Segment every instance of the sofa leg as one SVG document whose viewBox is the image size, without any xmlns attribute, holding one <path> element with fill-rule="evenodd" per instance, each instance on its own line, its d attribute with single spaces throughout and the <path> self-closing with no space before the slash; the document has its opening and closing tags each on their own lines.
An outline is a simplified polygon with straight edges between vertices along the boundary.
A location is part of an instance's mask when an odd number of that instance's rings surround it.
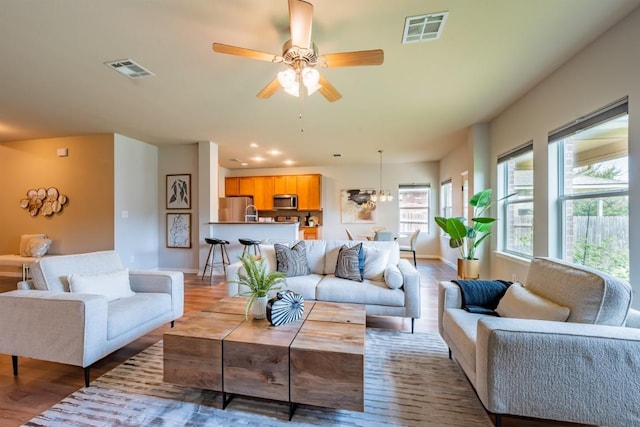
<svg viewBox="0 0 640 427">
<path fill-rule="evenodd" d="M 449 359 L 452 359 L 452 352 L 450 348 L 448 348 L 448 355 Z"/>
<path fill-rule="evenodd" d="M 90 366 L 89 368 L 88 366 L 84 368 L 84 375 L 85 387 L 89 387 L 90 383 Z"/>
<path fill-rule="evenodd" d="M 172 321 L 170 323 L 170 327 L 173 328 L 174 328 L 174 323 L 176 322 Z"/>
<path fill-rule="evenodd" d="M 502 421 L 501 414 L 494 414 L 495 418 L 495 427 L 501 427 L 502 423 Z"/>
<path fill-rule="evenodd" d="M 411 332 L 413 335 L 414 331 L 414 328 L 415 318 L 412 318 L 411 321 Z"/>
<path fill-rule="evenodd" d="M 18 375 L 18 356 L 14 355 L 12 355 L 12 361 L 13 375 L 16 376 Z"/>
</svg>

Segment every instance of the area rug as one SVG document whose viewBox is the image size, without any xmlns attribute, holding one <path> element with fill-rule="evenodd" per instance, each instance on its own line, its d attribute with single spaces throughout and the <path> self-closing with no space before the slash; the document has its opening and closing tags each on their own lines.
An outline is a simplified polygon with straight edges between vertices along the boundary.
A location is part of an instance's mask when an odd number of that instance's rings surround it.
<svg viewBox="0 0 640 427">
<path fill-rule="evenodd" d="M 439 336 L 432 333 L 415 333 L 367 328 L 365 358 L 365 412 L 330 409 L 299 405 L 292 420 L 288 421 L 288 404 L 265 400 L 237 397 L 223 411 L 221 393 L 177 386 L 163 382 L 162 341 L 155 344 L 94 381 L 90 387 L 78 390 L 51 408 L 27 422 L 25 426 L 272 426 L 296 426 L 319 425 L 344 426 L 489 426 L 493 425 L 464 375 L 456 363 L 448 358 L 447 348 Z"/>
</svg>

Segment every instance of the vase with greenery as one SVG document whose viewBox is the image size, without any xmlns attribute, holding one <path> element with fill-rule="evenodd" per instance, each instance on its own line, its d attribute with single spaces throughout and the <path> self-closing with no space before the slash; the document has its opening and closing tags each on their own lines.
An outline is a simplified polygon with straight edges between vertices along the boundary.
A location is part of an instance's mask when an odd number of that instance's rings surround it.
<svg viewBox="0 0 640 427">
<path fill-rule="evenodd" d="M 249 255 L 240 258 L 242 266 L 238 274 L 238 280 L 233 282 L 245 286 L 249 289 L 239 294 L 249 297 L 245 311 L 245 318 L 249 319 L 249 313 L 254 303 L 259 299 L 264 299 L 266 304 L 266 299 L 270 291 L 279 290 L 285 281 L 285 274 L 281 272 L 272 272 L 268 273 L 265 265 L 262 259 L 256 259 L 254 256 Z M 254 315 L 254 318 L 264 318 L 266 313 L 262 313 L 262 317 Z"/>
<path fill-rule="evenodd" d="M 440 217 L 435 217 L 436 224 L 450 237 L 449 244 L 450 248 L 457 248 L 461 259 L 466 260 L 476 260 L 476 249 L 489 237 L 491 228 L 496 219 L 486 215 L 488 211 L 493 204 L 492 199 L 492 189 L 485 189 L 473 195 L 469 202 L 473 209 L 473 216 L 471 219 L 471 225 L 465 225 L 465 217 L 454 217 L 450 218 Z M 512 194 L 499 200 L 503 200 L 513 195 Z"/>
</svg>

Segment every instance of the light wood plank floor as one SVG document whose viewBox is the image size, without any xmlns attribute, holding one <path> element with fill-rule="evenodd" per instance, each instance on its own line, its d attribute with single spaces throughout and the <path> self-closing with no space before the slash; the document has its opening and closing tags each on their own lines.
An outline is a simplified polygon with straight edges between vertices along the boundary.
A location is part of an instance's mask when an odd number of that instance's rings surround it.
<svg viewBox="0 0 640 427">
<path fill-rule="evenodd" d="M 17 426 L 50 407 L 71 393 L 83 387 L 83 375 L 82 368 L 24 358 L 20 358 L 18 378 L 12 375 L 11 360 L 10 355 L 0 355 L 0 426 Z M 418 260 L 418 268 L 421 274 L 422 288 L 421 298 L 422 310 L 422 317 L 416 321 L 415 332 L 437 332 L 437 284 L 439 280 L 449 280 L 455 277 L 455 271 L 442 262 L 430 260 Z M 185 315 L 179 322 L 202 310 L 213 301 L 226 295 L 226 287 L 222 276 L 215 276 L 211 287 L 208 276 L 203 282 L 196 274 L 185 275 Z M 95 379 L 162 338 L 162 334 L 170 327 L 167 325 L 152 332 L 97 362 L 91 368 L 91 379 Z M 509 427 L 558 426 L 580 426 L 574 424 L 504 416 L 502 426 Z M 367 318 L 367 326 L 410 331 L 410 320 L 372 316 Z M 0 293 L 14 289 L 18 278 L 0 276 Z M 0 325 L 3 331 L 12 325 Z M 437 383 L 427 386 L 438 387 Z"/>
</svg>

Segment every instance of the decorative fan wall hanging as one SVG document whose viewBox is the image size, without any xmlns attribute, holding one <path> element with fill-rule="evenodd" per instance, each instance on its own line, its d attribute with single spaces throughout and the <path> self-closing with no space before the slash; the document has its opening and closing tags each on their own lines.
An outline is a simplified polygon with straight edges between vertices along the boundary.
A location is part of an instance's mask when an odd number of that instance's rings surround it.
<svg viewBox="0 0 640 427">
<path fill-rule="evenodd" d="M 319 55 L 316 47 L 311 38 L 312 30 L 313 4 L 300 0 L 289 0 L 289 17 L 290 39 L 283 46 L 282 56 L 273 54 L 220 43 L 213 43 L 213 52 L 235 55 L 260 60 L 284 64 L 287 68 L 281 72 L 258 93 L 257 97 L 266 99 L 270 97 L 282 87 L 289 94 L 297 96 L 306 88 L 308 96 L 318 90 L 330 103 L 339 100 L 342 96 L 338 91 L 327 79 L 320 75 L 316 67 L 341 67 L 371 65 L 381 65 L 384 60 L 384 53 L 382 49 L 347 52 Z"/>
</svg>

